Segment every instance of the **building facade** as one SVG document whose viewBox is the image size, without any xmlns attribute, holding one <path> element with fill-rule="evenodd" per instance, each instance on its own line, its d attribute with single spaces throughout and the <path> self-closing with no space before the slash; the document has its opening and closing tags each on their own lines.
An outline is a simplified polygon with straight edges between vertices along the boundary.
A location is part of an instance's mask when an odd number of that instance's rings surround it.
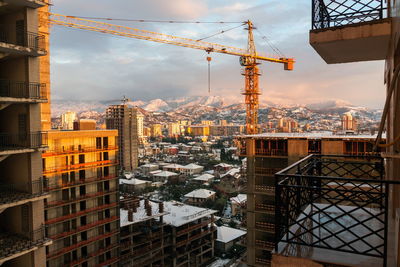
<svg viewBox="0 0 400 267">
<path fill-rule="evenodd" d="M 54 243 L 47 248 L 47 266 L 115 266 L 118 261 L 118 248 L 119 220 L 117 203 L 118 199 L 118 182 L 116 170 L 117 162 L 117 130 L 85 130 L 80 131 L 49 131 L 49 149 L 43 153 L 43 174 L 46 182 L 45 191 L 51 195 L 45 202 L 45 210 L 44 215 L 48 235 Z"/>
<path fill-rule="evenodd" d="M 67 112 L 62 114 L 61 117 L 61 129 L 64 130 L 74 130 L 74 123 L 78 118 L 76 113 L 71 111 L 69 111 Z"/>
<path fill-rule="evenodd" d="M 138 167 L 138 142 L 139 142 L 137 126 L 137 110 L 134 108 L 132 108 L 125 104 L 120 105 L 115 105 L 109 106 L 106 112 L 106 125 L 107 129 L 118 129 L 118 158 L 120 169 L 126 171 L 132 171 Z"/>
<path fill-rule="evenodd" d="M 0 266 L 45 266 L 46 262 L 45 247 L 50 244 L 51 240 L 47 238 L 44 225 L 44 200 L 50 196 L 44 191 L 44 183 L 42 176 L 41 152 L 47 148 L 47 134 L 41 131 L 42 127 L 41 104 L 46 104 L 48 100 L 48 88 L 41 74 L 41 58 L 46 56 L 48 52 L 48 38 L 39 32 L 40 10 L 47 8 L 48 1 L 17 1 L 8 0 L 0 2 L 0 19 L 1 23 L 0 36 L 0 135 Z"/>
</svg>

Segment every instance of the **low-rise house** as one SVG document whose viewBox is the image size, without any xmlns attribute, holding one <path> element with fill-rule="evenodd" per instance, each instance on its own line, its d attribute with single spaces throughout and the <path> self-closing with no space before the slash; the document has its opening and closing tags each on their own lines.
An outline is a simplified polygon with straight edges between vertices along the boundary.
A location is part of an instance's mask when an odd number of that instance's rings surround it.
<svg viewBox="0 0 400 267">
<path fill-rule="evenodd" d="M 247 232 L 242 230 L 237 229 L 225 226 L 220 226 L 216 228 L 218 229 L 217 230 L 216 249 L 217 253 L 226 253 L 233 245 L 238 244 L 243 244 L 243 242 L 246 237 Z"/>
<path fill-rule="evenodd" d="M 213 191 L 205 189 L 198 189 L 184 195 L 184 202 L 191 205 L 200 206 L 206 201 L 209 200 L 213 200 L 214 202 L 216 195 L 217 194 Z"/>
<path fill-rule="evenodd" d="M 235 197 L 230 198 L 231 206 L 231 215 L 234 216 L 240 216 L 243 218 L 245 214 L 246 210 L 247 196 L 247 194 L 239 194 Z"/>
<path fill-rule="evenodd" d="M 182 173 L 187 176 L 193 176 L 195 174 L 199 174 L 203 171 L 204 167 L 193 163 L 181 167 L 181 173 Z"/>
<path fill-rule="evenodd" d="M 224 163 L 220 163 L 214 166 L 214 171 L 219 174 L 221 175 L 224 174 L 233 168 L 233 165 L 228 164 Z"/>
<path fill-rule="evenodd" d="M 150 173 L 151 172 L 159 169 L 159 166 L 155 164 L 149 164 L 151 163 L 147 164 L 146 164 L 139 167 L 140 168 L 142 173 L 144 176 L 148 176 Z"/>
<path fill-rule="evenodd" d="M 206 184 L 210 184 L 213 180 L 215 177 L 211 174 L 205 173 L 205 174 L 195 177 L 190 181 L 192 181 L 197 183 Z"/>
<path fill-rule="evenodd" d="M 178 174 L 173 172 L 167 171 L 161 171 L 153 175 L 153 182 L 161 182 L 165 183 L 172 179 L 176 178 L 180 175 Z"/>
<path fill-rule="evenodd" d="M 170 164 L 163 166 L 163 170 L 166 171 L 180 173 L 182 171 L 183 165 L 172 163 L 174 164 Z"/>
<path fill-rule="evenodd" d="M 151 186 L 152 181 L 147 181 L 134 178 L 130 178 L 132 179 L 119 179 L 120 190 L 121 192 L 130 193 L 136 193 L 141 191 L 146 188 L 146 187 Z"/>
</svg>

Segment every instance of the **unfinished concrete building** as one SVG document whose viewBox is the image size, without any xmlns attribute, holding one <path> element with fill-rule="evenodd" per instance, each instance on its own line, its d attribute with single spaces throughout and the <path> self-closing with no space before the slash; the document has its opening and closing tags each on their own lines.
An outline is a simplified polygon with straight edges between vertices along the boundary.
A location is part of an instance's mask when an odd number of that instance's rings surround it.
<svg viewBox="0 0 400 267">
<path fill-rule="evenodd" d="M 217 211 L 187 205 L 182 203 L 173 201 L 157 203 L 147 200 L 131 199 L 121 200 L 121 262 L 122 266 L 186 266 L 194 267 L 203 266 L 213 260 L 216 235 L 216 230 L 213 214 Z"/>
<path fill-rule="evenodd" d="M 15 0 L 0 1 L 0 114 L 0 266 L 45 266 L 45 246 L 52 242 L 46 236 L 44 224 L 44 199 L 49 196 L 44 190 L 42 175 L 41 151 L 47 147 L 47 134 L 41 131 L 41 115 L 40 104 L 47 102 L 46 84 L 41 83 L 40 62 L 40 57 L 46 56 L 46 36 L 38 33 L 39 9 L 47 6 L 47 1 Z"/>
<path fill-rule="evenodd" d="M 117 130 L 83 130 L 81 131 L 49 131 L 49 149 L 43 153 L 43 174 L 46 182 L 45 189 L 51 196 L 45 201 L 45 219 L 47 235 L 53 240 L 53 244 L 47 247 L 47 266 L 116 266 L 119 259 L 118 246 L 119 223 L 118 208 L 118 179 L 116 173 Z"/>
<path fill-rule="evenodd" d="M 152 201 L 135 198 L 126 198 L 121 200 L 120 219 L 120 266 L 165 266 L 166 257 L 168 256 L 167 245 L 170 244 L 170 236 L 165 231 L 165 224 L 162 217 L 167 214 L 164 209 L 163 202 L 157 203 Z"/>
<path fill-rule="evenodd" d="M 275 186 L 276 180 L 274 174 L 299 160 L 311 154 L 360 156 L 364 156 L 373 154 L 373 142 L 377 136 L 365 135 L 334 135 L 327 133 L 266 133 L 268 134 L 251 135 L 245 136 L 240 139 L 240 156 L 247 156 L 247 264 L 250 266 L 270 266 L 272 256 L 271 252 L 274 248 L 275 244 L 275 229 L 276 225 L 275 210 Z"/>
<path fill-rule="evenodd" d="M 137 112 L 136 108 L 132 108 L 125 104 L 120 105 L 112 105 L 107 108 L 106 113 L 106 125 L 107 129 L 118 129 L 118 145 L 119 149 L 118 154 L 118 158 L 120 169 L 124 171 L 132 171 L 138 167 L 138 144 L 139 140 L 137 126 Z"/>
</svg>

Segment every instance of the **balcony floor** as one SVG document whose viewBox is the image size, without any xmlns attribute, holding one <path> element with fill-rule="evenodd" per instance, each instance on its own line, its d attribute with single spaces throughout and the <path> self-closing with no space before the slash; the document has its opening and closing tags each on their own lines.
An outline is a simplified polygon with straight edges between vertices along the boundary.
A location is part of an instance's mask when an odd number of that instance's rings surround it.
<svg viewBox="0 0 400 267">
<path fill-rule="evenodd" d="M 17 235 L 8 233 L 0 233 L 0 265 L 7 261 L 12 259 L 23 255 L 39 248 L 39 247 L 48 245 L 52 243 L 52 241 L 46 238 L 42 240 L 37 241 L 33 241 Z"/>
<path fill-rule="evenodd" d="M 316 237 L 323 238 L 329 236 L 329 232 L 338 234 L 324 240 L 329 246 L 335 248 L 344 245 L 343 240 L 350 245 L 352 249 L 360 251 L 365 251 L 369 249 L 368 245 L 361 241 L 355 236 L 362 237 L 370 233 L 365 227 L 359 224 L 358 220 L 365 221 L 366 225 L 383 236 L 383 231 L 379 231 L 382 227 L 381 223 L 366 212 L 362 210 L 351 210 L 355 207 L 338 205 L 337 207 L 330 207 L 326 204 L 314 204 L 308 206 L 304 211 L 305 214 L 312 215 L 312 219 L 305 220 L 306 215 L 302 214 L 298 219 L 298 222 L 302 221 L 302 226 L 311 231 L 307 234 L 300 235 L 300 238 L 308 243 L 313 243 Z M 362 266 L 364 267 L 383 266 L 383 258 L 375 257 L 329 249 L 306 246 L 281 242 L 278 246 L 278 251 L 280 256 L 306 258 L 320 263 L 335 264 L 347 266 Z M 383 243 L 382 239 L 375 235 L 371 235 L 362 239 L 372 246 L 377 246 Z M 295 225 L 290 228 L 290 232 L 295 233 L 299 235 L 300 230 L 305 231 L 300 226 Z M 367 210 L 372 214 L 377 214 L 378 211 L 374 209 Z M 313 221 L 317 222 L 323 226 L 317 226 L 313 225 Z M 350 249 L 349 245 L 345 245 L 341 249 Z M 323 242 L 314 245 L 326 246 Z M 326 209 L 322 212 L 318 212 L 319 209 Z M 345 230 L 341 225 L 345 226 L 349 230 Z M 346 214 L 350 211 L 352 216 Z M 319 208 L 313 210 L 313 206 Z M 380 251 L 383 252 L 383 245 Z M 334 220 L 330 218 L 339 218 Z M 356 221 L 353 217 L 357 217 Z M 342 210 L 346 211 L 345 214 Z"/>
</svg>

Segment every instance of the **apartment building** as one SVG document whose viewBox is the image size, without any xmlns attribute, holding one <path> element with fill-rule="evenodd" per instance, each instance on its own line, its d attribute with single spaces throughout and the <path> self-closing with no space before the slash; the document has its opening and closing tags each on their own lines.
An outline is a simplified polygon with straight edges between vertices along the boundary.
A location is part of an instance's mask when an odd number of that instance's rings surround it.
<svg viewBox="0 0 400 267">
<path fill-rule="evenodd" d="M 369 155 L 374 155 L 373 146 L 376 136 L 368 135 L 334 135 L 330 133 L 264 133 L 266 134 L 250 135 L 240 137 L 239 154 L 247 157 L 247 263 L 250 266 L 270 266 L 272 257 L 271 253 L 275 247 L 275 232 L 277 225 L 277 220 L 275 212 L 275 186 L 276 180 L 274 175 L 278 172 L 305 157 L 312 154 L 321 155 L 342 155 L 363 157 Z"/>
<path fill-rule="evenodd" d="M 400 204 L 399 191 L 400 171 L 399 142 L 400 136 L 399 105 L 400 100 L 399 96 L 400 88 L 398 81 L 400 71 L 399 60 L 399 21 L 400 13 L 398 0 L 383 1 L 349 0 L 340 1 L 326 0 L 322 1 L 312 0 L 312 28 L 310 32 L 310 43 L 315 50 L 328 64 L 380 60 L 385 60 L 384 79 L 387 88 L 385 105 L 376 145 L 386 150 L 374 157 L 356 157 L 310 156 L 276 175 L 276 179 L 281 180 L 277 185 L 277 218 L 280 222 L 276 236 L 279 241 L 276 245 L 273 260 L 274 265 L 281 266 L 294 261 L 315 266 L 333 265 L 338 266 L 399 266 L 399 210 Z M 386 128 L 386 142 L 379 144 L 381 133 Z M 294 195 L 298 186 L 304 188 L 300 194 Z M 289 202 L 290 196 L 297 201 Z"/>
<path fill-rule="evenodd" d="M 176 201 L 161 202 L 159 203 L 143 199 L 138 199 L 126 198 L 121 201 L 121 262 L 122 266 L 167 266 L 179 267 L 177 266 L 197 267 L 204 266 L 214 258 L 214 250 L 217 234 L 213 214 L 217 211 L 187 205 Z"/>
<path fill-rule="evenodd" d="M 41 111 L 40 104 L 48 102 L 47 85 L 41 75 L 41 58 L 48 54 L 47 45 L 48 37 L 39 33 L 39 9 L 46 9 L 48 1 L 19 0 L 5 0 L 0 2 L 0 100 L 0 262 L 1 266 L 45 266 L 46 258 L 44 248 L 52 242 L 46 236 L 44 224 L 44 200 L 50 196 L 44 191 L 44 185 L 42 177 L 41 151 L 47 148 L 47 136 L 45 132 L 41 132 Z"/>
<path fill-rule="evenodd" d="M 138 121 L 137 116 L 137 112 L 136 108 L 132 108 L 125 104 L 119 105 L 112 105 L 107 108 L 106 113 L 106 125 L 107 129 L 118 129 L 118 156 L 119 166 L 121 170 L 128 171 L 132 171 L 138 167 L 138 142 L 139 142 L 137 125 Z"/>
<path fill-rule="evenodd" d="M 46 250 L 47 266 L 116 266 L 119 258 L 118 247 L 119 221 L 118 206 L 118 180 L 116 171 L 117 161 L 117 130 L 83 130 L 79 131 L 48 131 L 48 143 L 49 149 L 42 154 L 43 159 L 43 173 L 45 181 L 45 190 L 51 196 L 45 200 L 45 209 L 44 214 L 46 226 L 46 232 L 53 242 Z"/>
</svg>

